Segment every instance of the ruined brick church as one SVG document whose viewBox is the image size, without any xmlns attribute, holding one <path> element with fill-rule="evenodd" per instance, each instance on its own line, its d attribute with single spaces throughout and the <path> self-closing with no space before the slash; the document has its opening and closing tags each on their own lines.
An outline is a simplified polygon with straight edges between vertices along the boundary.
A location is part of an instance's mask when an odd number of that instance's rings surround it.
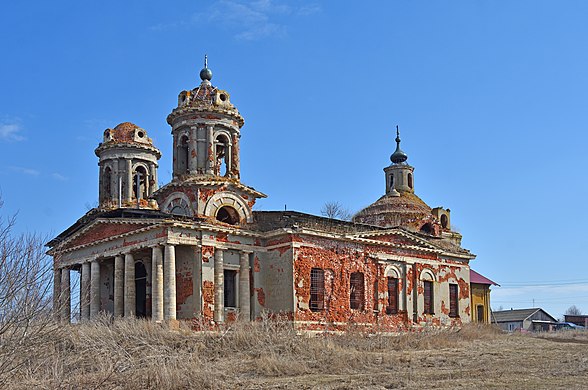
<svg viewBox="0 0 588 390">
<path fill-rule="evenodd" d="M 461 234 L 451 230 L 450 209 L 428 207 L 415 193 L 414 168 L 407 163 L 407 156 L 401 149 L 398 131 L 390 165 L 384 168 L 385 194 L 346 222 L 292 211 L 252 211 L 255 201 L 267 196 L 240 181 L 240 131 L 245 121 L 231 101 L 229 93 L 211 85 L 212 73 L 206 64 L 200 73 L 201 82 L 196 88 L 180 92 L 177 105 L 167 117 L 173 139 L 173 179 L 167 184 L 158 188 L 157 169 L 161 154 L 144 129 L 127 121 L 104 131 L 103 140 L 95 150 L 99 163 L 99 204 L 47 244 L 54 261 L 54 315 L 63 321 L 72 319 L 72 271 L 79 274 L 79 319 L 90 320 L 103 311 L 117 317 L 145 317 L 155 321 L 196 320 L 211 326 L 236 319 L 255 320 L 265 312 L 286 317 L 300 330 L 337 330 L 353 324 L 394 331 L 428 325 L 458 325 L 471 320 L 470 272 L 469 263 L 475 256 L 461 247 Z"/>
</svg>

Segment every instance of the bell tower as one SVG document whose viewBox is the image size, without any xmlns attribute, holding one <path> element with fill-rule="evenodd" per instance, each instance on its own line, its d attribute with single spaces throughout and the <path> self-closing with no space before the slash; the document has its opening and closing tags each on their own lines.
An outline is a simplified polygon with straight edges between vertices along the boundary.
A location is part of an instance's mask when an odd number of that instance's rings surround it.
<svg viewBox="0 0 588 390">
<path fill-rule="evenodd" d="M 240 129 L 244 123 L 243 118 L 230 101 L 230 94 L 226 91 L 218 89 L 211 84 L 212 72 L 208 67 L 208 62 L 205 56 L 204 68 L 200 72 L 201 83 L 196 89 L 181 92 L 178 97 L 178 105 L 167 118 L 167 122 L 172 126 L 173 145 L 173 181 L 179 181 L 204 175 L 234 179 L 240 179 L 239 149 Z"/>
<path fill-rule="evenodd" d="M 103 136 L 103 142 L 96 148 L 95 153 L 99 158 L 99 207 L 103 209 L 126 208 L 124 207 L 158 209 L 157 202 L 150 198 L 158 188 L 157 169 L 161 153 L 155 146 L 145 130 L 130 122 L 125 122 L 118 125 L 113 129 L 105 129 Z"/>
<path fill-rule="evenodd" d="M 390 157 L 392 164 L 384 169 L 386 181 L 386 194 L 392 196 L 400 196 L 401 191 L 402 192 L 414 193 L 414 180 L 413 176 L 414 168 L 406 163 L 408 157 L 406 153 L 400 149 L 400 142 L 399 127 L 396 125 L 396 149 Z"/>
<path fill-rule="evenodd" d="M 252 221 L 251 209 L 256 199 L 266 195 L 240 183 L 240 132 L 245 120 L 231 102 L 229 93 L 212 85 L 212 72 L 208 67 L 208 60 L 205 56 L 203 69 L 199 73 L 201 82 L 195 89 L 180 91 L 177 105 L 167 117 L 167 122 L 172 127 L 173 151 L 172 182 L 161 189 L 157 195 L 163 211 L 176 215 L 208 217 L 215 221 L 236 225 Z"/>
</svg>

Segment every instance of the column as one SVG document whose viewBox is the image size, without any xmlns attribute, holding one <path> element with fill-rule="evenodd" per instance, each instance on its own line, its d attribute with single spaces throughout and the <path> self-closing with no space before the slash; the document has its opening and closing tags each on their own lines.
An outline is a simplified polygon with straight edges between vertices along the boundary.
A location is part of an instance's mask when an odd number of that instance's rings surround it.
<svg viewBox="0 0 588 390">
<path fill-rule="evenodd" d="M 250 281 L 249 252 L 241 252 L 240 255 L 239 287 L 239 298 L 240 320 L 250 321 Z"/>
<path fill-rule="evenodd" d="M 124 314 L 124 268 L 125 264 L 122 255 L 116 255 L 114 261 L 114 317 L 122 317 Z"/>
<path fill-rule="evenodd" d="M 150 187 L 151 192 L 149 193 L 149 197 L 150 196 L 155 192 L 158 190 L 158 186 L 157 169 L 156 165 L 154 163 L 150 163 L 149 165 L 151 178 L 152 183 Z"/>
<path fill-rule="evenodd" d="M 124 317 L 133 317 L 136 311 L 136 297 L 135 274 L 135 269 L 134 258 L 131 253 L 126 253 L 124 260 Z"/>
<path fill-rule="evenodd" d="M 152 280 L 152 320 L 158 322 L 164 321 L 164 311 L 163 280 L 164 276 L 163 265 L 163 258 L 162 249 L 159 245 L 152 248 L 152 270 L 151 274 Z"/>
<path fill-rule="evenodd" d="M 62 268 L 61 273 L 61 298 L 62 296 L 61 304 L 61 322 L 69 323 L 71 319 L 71 311 L 70 288 L 70 273 L 68 268 Z"/>
<path fill-rule="evenodd" d="M 113 165 L 112 163 L 113 169 L 111 175 L 111 201 L 118 203 L 119 197 L 119 165 L 118 160 L 113 160 Z"/>
<path fill-rule="evenodd" d="M 127 159 L 125 160 L 126 168 L 126 183 L 127 181 L 126 190 L 126 199 L 129 203 L 130 202 L 132 201 L 133 189 L 132 165 L 132 163 L 131 159 Z"/>
<path fill-rule="evenodd" d="M 98 260 L 93 260 L 90 264 L 90 274 L 91 272 L 90 281 L 90 319 L 96 319 L 100 311 L 100 265 Z"/>
<path fill-rule="evenodd" d="M 224 261 L 223 252 L 221 249 L 215 248 L 214 259 L 214 321 L 218 323 L 224 322 Z"/>
<path fill-rule="evenodd" d="M 54 271 L 54 275 L 53 298 L 53 317 L 55 321 L 59 321 L 61 317 L 61 301 L 62 303 L 61 294 L 61 270 L 55 266 Z"/>
<path fill-rule="evenodd" d="M 82 321 L 86 321 L 90 319 L 90 283 L 91 279 L 90 270 L 90 263 L 84 262 L 81 267 L 80 288 L 80 312 Z"/>
<path fill-rule="evenodd" d="M 175 246 L 167 244 L 165 245 L 164 274 L 164 320 L 176 320 L 176 284 L 175 261 Z"/>
<path fill-rule="evenodd" d="M 214 149 L 213 128 L 212 124 L 207 127 L 207 152 L 208 156 L 206 163 L 206 173 L 211 175 L 214 174 L 215 156 Z"/>
<path fill-rule="evenodd" d="M 189 136 L 188 161 L 188 172 L 192 174 L 197 174 L 197 127 L 191 127 Z"/>
</svg>

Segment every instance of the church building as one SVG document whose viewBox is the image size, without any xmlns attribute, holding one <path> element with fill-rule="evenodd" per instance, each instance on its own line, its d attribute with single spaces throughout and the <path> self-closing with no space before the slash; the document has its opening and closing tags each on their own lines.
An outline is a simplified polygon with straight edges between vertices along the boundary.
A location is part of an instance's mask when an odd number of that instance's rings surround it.
<svg viewBox="0 0 588 390">
<path fill-rule="evenodd" d="M 451 229 L 450 209 L 428 207 L 415 193 L 416 180 L 407 155 L 400 148 L 400 133 L 396 132 L 396 148 L 384 170 L 385 191 L 382 197 L 355 215 L 350 222 L 291 211 L 252 211 L 254 203 L 267 195 L 240 181 L 240 132 L 245 120 L 233 104 L 229 93 L 212 85 L 212 73 L 206 63 L 200 74 L 201 82 L 195 88 L 180 92 L 177 105 L 167 117 L 173 139 L 173 178 L 159 189 L 157 174 L 160 152 L 142 127 L 126 122 L 105 130 L 102 141 L 95 150 L 99 167 L 99 204 L 47 244 L 54 261 L 54 316 L 67 323 L 72 319 L 72 273 L 79 273 L 79 317 L 81 321 L 91 320 L 103 312 L 119 317 L 142 317 L 157 321 L 187 320 L 209 327 L 236 320 L 254 320 L 266 314 L 288 319 L 299 330 L 341 330 L 352 324 L 380 330 L 396 331 L 427 326 L 453 326 L 471 321 L 470 261 L 476 256 L 461 246 L 461 235 Z"/>
</svg>

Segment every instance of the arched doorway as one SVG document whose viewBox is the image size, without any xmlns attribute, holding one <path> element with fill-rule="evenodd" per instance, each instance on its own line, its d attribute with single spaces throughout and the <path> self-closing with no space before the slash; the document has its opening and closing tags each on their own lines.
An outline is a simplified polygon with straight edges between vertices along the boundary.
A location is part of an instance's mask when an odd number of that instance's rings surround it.
<svg viewBox="0 0 588 390">
<path fill-rule="evenodd" d="M 147 274 L 145 266 L 142 262 L 136 262 L 135 265 L 135 275 L 136 297 L 136 317 L 143 318 L 147 316 L 146 305 L 146 288 Z"/>
</svg>

